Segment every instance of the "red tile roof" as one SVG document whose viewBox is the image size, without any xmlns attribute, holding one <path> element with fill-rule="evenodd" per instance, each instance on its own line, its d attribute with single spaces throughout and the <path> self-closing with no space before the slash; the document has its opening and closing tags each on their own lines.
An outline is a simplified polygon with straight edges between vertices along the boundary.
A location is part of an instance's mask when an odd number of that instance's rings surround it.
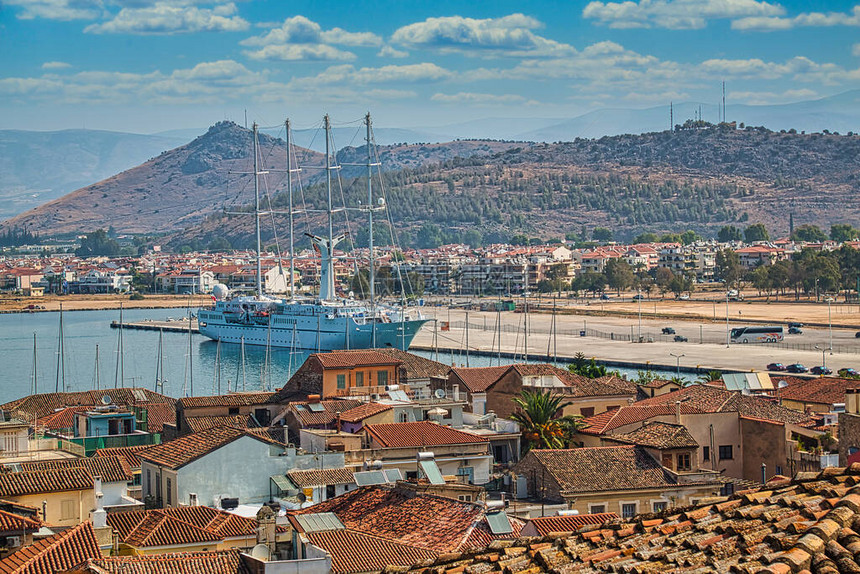
<svg viewBox="0 0 860 574">
<path fill-rule="evenodd" d="M 139 453 L 153 446 L 154 445 L 139 445 L 135 446 L 117 447 L 98 449 L 94 452 L 93 457 L 98 458 L 102 457 L 121 456 L 125 461 L 125 463 L 131 470 L 140 469 L 140 462 Z"/>
<path fill-rule="evenodd" d="M 382 447 L 415 447 L 483 443 L 489 442 L 487 438 L 440 425 L 429 421 L 421 421 L 417 422 L 391 423 L 367 425 L 364 427 L 370 437 Z"/>
<path fill-rule="evenodd" d="M 387 539 L 356 531 L 342 529 L 307 533 L 312 544 L 325 550 L 329 553 L 332 559 L 331 571 L 336 574 L 350 574 L 385 570 L 389 566 L 409 566 L 419 562 L 433 560 L 437 554 L 429 550 L 395 542 Z"/>
<path fill-rule="evenodd" d="M 315 358 L 325 369 L 340 368 L 350 368 L 358 366 L 393 365 L 400 365 L 402 361 L 375 350 L 354 350 L 350 351 L 334 351 L 323 353 L 312 354 L 309 358 Z"/>
<path fill-rule="evenodd" d="M 237 415 L 215 416 L 185 416 L 184 421 L 194 434 L 211 428 L 223 426 L 228 426 L 236 428 L 253 428 L 259 426 L 256 420 L 250 414 L 244 415 L 239 414 Z"/>
<path fill-rule="evenodd" d="M 179 406 L 184 409 L 225 406 L 249 406 L 267 404 L 274 396 L 275 392 L 238 392 L 222 395 L 206 396 L 184 397 L 178 400 Z"/>
<path fill-rule="evenodd" d="M 685 426 L 656 421 L 646 422 L 641 428 L 622 434 L 610 434 L 605 437 L 615 441 L 659 449 L 683 449 L 698 448 L 698 444 Z"/>
<path fill-rule="evenodd" d="M 152 510 L 145 513 L 143 517 L 127 535 L 121 538 L 121 542 L 136 548 L 174 546 L 196 544 L 220 541 L 224 538 L 204 529 L 170 515 L 159 510 Z"/>
<path fill-rule="evenodd" d="M 776 390 L 780 381 L 785 381 L 788 386 L 772 392 L 770 396 L 778 396 L 782 399 L 808 403 L 816 403 L 824 405 L 830 405 L 844 402 L 846 389 L 860 387 L 860 381 L 853 379 L 839 378 L 835 377 L 803 378 L 781 375 L 769 375 Z"/>
<path fill-rule="evenodd" d="M 261 441 L 273 444 L 279 444 L 274 440 L 245 430 L 228 427 L 217 427 L 198 433 L 193 433 L 159 445 L 154 446 L 139 453 L 139 458 L 152 463 L 175 470 L 241 437 L 248 436 Z"/>
<path fill-rule="evenodd" d="M 2 510 L 0 510 L 0 536 L 19 535 L 25 531 L 30 532 L 34 532 L 40 529 L 42 525 L 41 521 L 36 519 L 30 518 Z"/>
<path fill-rule="evenodd" d="M 116 556 L 91 559 L 79 566 L 77 571 L 89 574 L 252 574 L 250 570 L 241 557 L 241 551 L 236 549 L 213 551 L 172 553 L 136 556 Z"/>
<path fill-rule="evenodd" d="M 354 484 L 355 480 L 352 471 L 346 468 L 335 468 L 337 469 L 291 470 L 286 473 L 287 478 L 298 488 L 343 484 Z"/>
<path fill-rule="evenodd" d="M 290 408 L 303 427 L 312 427 L 329 426 L 335 423 L 337 411 L 343 413 L 348 411 L 363 404 L 361 401 L 349 399 L 318 400 L 323 409 L 315 411 L 309 409 L 309 401 L 298 401 L 290 403 Z"/>
<path fill-rule="evenodd" d="M 86 405 L 82 406 L 77 406 L 60 409 L 54 412 L 39 418 L 37 421 L 37 425 L 41 426 L 53 431 L 72 429 L 75 423 L 75 414 L 81 412 L 89 410 L 95 407 L 95 405 Z"/>
<path fill-rule="evenodd" d="M 484 392 L 497 381 L 511 368 L 508 364 L 504 366 L 465 368 L 452 368 L 451 372 L 461 383 L 465 385 L 468 391 L 473 393 L 478 392 Z"/>
<path fill-rule="evenodd" d="M 428 359 L 415 354 L 392 347 L 388 348 L 374 349 L 377 351 L 395 359 L 402 361 L 400 368 L 405 372 L 405 383 L 419 379 L 428 379 L 434 376 L 445 377 L 450 369 L 449 365 Z"/>
<path fill-rule="evenodd" d="M 165 424 L 176 424 L 176 408 L 174 404 L 170 403 L 152 403 L 145 406 L 147 417 L 147 432 L 161 433 Z"/>
<path fill-rule="evenodd" d="M 481 525 L 487 525 L 483 507 L 474 503 L 462 502 L 444 497 L 376 486 L 368 486 L 355 489 L 335 498 L 324 501 L 294 514 L 334 513 L 348 529 L 378 536 L 401 543 L 442 553 L 472 548 L 486 543 L 470 536 Z M 513 535 L 495 536 L 490 535 L 491 539 L 506 539 L 518 536 L 521 523 L 517 523 Z"/>
<path fill-rule="evenodd" d="M 386 405 L 375 402 L 368 403 L 365 403 L 347 410 L 341 413 L 341 421 L 349 423 L 357 423 L 370 417 L 392 409 L 392 405 Z"/>
<path fill-rule="evenodd" d="M 128 482 L 133 480 L 131 469 L 122 457 L 115 455 L 109 456 L 41 461 L 25 461 L 20 463 L 22 471 L 61 470 L 76 468 L 85 468 L 93 477 L 100 476 L 103 482 Z"/>
<path fill-rule="evenodd" d="M 140 526 L 145 522 L 153 524 L 150 514 L 156 512 L 206 531 L 220 539 L 255 536 L 257 531 L 257 523 L 255 519 L 240 516 L 209 507 L 203 506 L 183 506 L 152 510 L 136 510 L 127 512 L 109 513 L 107 517 L 108 524 L 117 531 L 121 541 L 131 537 L 133 533 L 140 530 Z"/>
<path fill-rule="evenodd" d="M 84 490 L 92 490 L 94 486 L 92 475 L 84 466 L 59 470 L 39 470 L 23 472 L 6 472 L 0 473 L 0 496 L 19 496 L 29 494 L 35 494 Z"/>
<path fill-rule="evenodd" d="M 0 574 L 53 574 L 71 569 L 89 559 L 100 558 L 102 554 L 94 533 L 91 522 L 85 522 L 63 532 L 36 542 L 31 545 L 21 548 L 0 561 Z"/>
<path fill-rule="evenodd" d="M 534 530 L 533 535 L 546 536 L 551 533 L 576 532 L 585 526 L 594 525 L 601 525 L 609 521 L 620 519 L 616 513 L 610 512 L 608 513 L 582 514 L 576 515 L 539 517 L 530 519 L 526 524 L 523 534 L 530 533 Z"/>
<path fill-rule="evenodd" d="M 114 404 L 121 405 L 138 405 L 143 406 L 156 403 L 164 403 L 175 404 L 175 399 L 144 388 L 122 388 L 97 391 L 95 390 L 76 392 L 61 392 L 30 395 L 0 405 L 0 409 L 24 416 L 26 420 L 32 420 L 33 416 L 43 417 L 63 408 L 74 406 L 101 405 L 103 396 L 108 395 Z"/>
</svg>

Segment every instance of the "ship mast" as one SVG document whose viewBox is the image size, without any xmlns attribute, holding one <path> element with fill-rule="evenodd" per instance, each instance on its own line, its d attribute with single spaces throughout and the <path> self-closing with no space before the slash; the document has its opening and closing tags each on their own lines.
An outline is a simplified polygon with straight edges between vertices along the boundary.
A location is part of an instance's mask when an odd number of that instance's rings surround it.
<svg viewBox="0 0 860 574">
<path fill-rule="evenodd" d="M 291 135 L 291 128 L 290 119 L 285 120 L 285 128 L 287 141 L 286 150 L 287 152 L 286 163 L 289 203 L 289 239 L 290 243 L 289 247 L 290 251 L 290 294 L 291 300 L 295 300 L 295 268 L 294 245 L 294 214 L 293 197 L 291 151 L 292 142 Z"/>
<path fill-rule="evenodd" d="M 372 326 L 371 333 L 371 347 L 376 349 L 375 293 L 375 266 L 374 249 L 373 226 L 373 208 L 374 206 L 372 192 L 372 165 L 371 138 L 371 119 L 369 111 L 365 116 L 366 124 L 367 166 L 368 217 L 369 243 L 369 290 L 371 309 Z"/>
<path fill-rule="evenodd" d="M 327 113 L 324 118 L 324 122 L 326 142 L 326 174 L 327 196 L 328 235 L 328 246 L 331 250 L 330 257 L 333 257 L 334 242 L 333 225 L 332 191 L 331 172 L 331 159 L 330 150 L 331 128 L 329 115 Z"/>
<path fill-rule="evenodd" d="M 259 183 L 259 176 L 260 174 L 258 162 L 258 125 L 254 121 L 253 128 L 253 143 L 254 165 L 254 181 L 255 203 L 255 222 L 256 244 L 256 289 L 258 298 L 262 296 L 261 250 L 260 202 Z"/>
</svg>

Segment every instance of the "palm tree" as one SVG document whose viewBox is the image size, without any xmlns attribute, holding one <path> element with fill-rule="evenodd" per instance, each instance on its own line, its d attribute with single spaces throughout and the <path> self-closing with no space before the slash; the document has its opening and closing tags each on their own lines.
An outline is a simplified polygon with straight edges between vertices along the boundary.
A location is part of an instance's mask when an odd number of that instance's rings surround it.
<svg viewBox="0 0 860 574">
<path fill-rule="evenodd" d="M 579 418 L 570 416 L 557 418 L 557 413 L 572 404 L 559 395 L 554 395 L 551 391 L 531 390 L 523 389 L 519 397 L 512 398 L 514 402 L 522 409 L 512 414 L 511 418 L 520 425 L 525 441 L 524 452 L 534 447 L 551 449 L 556 448 L 564 448 L 569 441 L 571 433 L 577 429 Z"/>
<path fill-rule="evenodd" d="M 707 383 L 722 380 L 722 372 L 717 370 L 710 370 L 703 374 L 699 377 L 698 381 L 703 383 Z"/>
</svg>

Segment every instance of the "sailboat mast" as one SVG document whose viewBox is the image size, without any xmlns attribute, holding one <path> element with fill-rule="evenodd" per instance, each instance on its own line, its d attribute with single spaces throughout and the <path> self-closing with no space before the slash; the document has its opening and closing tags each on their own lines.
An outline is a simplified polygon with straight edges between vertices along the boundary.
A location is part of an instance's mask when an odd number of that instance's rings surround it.
<svg viewBox="0 0 860 574">
<path fill-rule="evenodd" d="M 32 383 L 31 394 L 37 394 L 37 351 L 36 338 L 36 334 L 34 331 L 33 338 L 33 354 L 32 377 Z"/>
<path fill-rule="evenodd" d="M 285 122 L 285 128 L 287 141 L 286 150 L 287 152 L 286 163 L 289 203 L 289 222 L 290 276 L 290 293 L 291 299 L 295 300 L 295 268 L 294 245 L 294 213 L 293 198 L 292 175 L 292 162 L 291 158 L 292 152 L 291 124 L 289 118 Z"/>
<path fill-rule="evenodd" d="M 95 384 L 95 389 L 100 391 L 100 385 L 99 352 L 99 346 L 100 345 L 96 344 L 95 349 L 95 370 L 94 374 Z"/>
<path fill-rule="evenodd" d="M 333 212 L 332 193 L 331 170 L 331 154 L 330 150 L 331 130 L 330 119 L 327 113 L 324 118 L 324 122 L 326 142 L 326 175 L 327 197 L 328 234 L 328 248 L 332 251 L 329 255 L 333 258 L 334 239 L 333 228 Z M 334 295 L 331 292 L 329 296 Z"/>
<path fill-rule="evenodd" d="M 60 306 L 58 344 L 58 348 L 57 369 L 55 387 L 55 392 L 60 392 L 60 383 L 62 380 L 62 388 L 65 393 L 65 376 L 64 353 L 63 313 L 63 307 L 61 302 Z"/>
<path fill-rule="evenodd" d="M 369 293 L 370 297 L 372 326 L 371 333 L 371 347 L 376 349 L 375 293 L 375 263 L 373 229 L 373 213 L 374 205 L 372 191 L 372 163 L 371 140 L 371 119 L 369 111 L 366 116 L 367 173 L 368 213 L 369 249 Z"/>
<path fill-rule="evenodd" d="M 255 203 L 255 222 L 256 244 L 256 288 L 258 297 L 262 297 L 261 250 L 261 240 L 260 207 L 259 176 L 260 174 L 258 160 L 258 127 L 256 122 L 253 123 L 253 143 L 254 165 L 254 181 Z"/>
</svg>

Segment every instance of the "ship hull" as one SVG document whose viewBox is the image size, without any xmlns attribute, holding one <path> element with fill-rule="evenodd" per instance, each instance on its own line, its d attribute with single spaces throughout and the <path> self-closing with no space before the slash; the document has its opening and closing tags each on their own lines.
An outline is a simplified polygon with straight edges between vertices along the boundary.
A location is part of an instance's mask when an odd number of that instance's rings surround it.
<svg viewBox="0 0 860 574">
<path fill-rule="evenodd" d="M 323 317 L 292 317 L 273 314 L 268 324 L 243 324 L 225 321 L 219 312 L 200 312 L 199 332 L 211 339 L 227 343 L 237 343 L 301 350 L 322 351 L 392 347 L 407 350 L 426 319 L 408 320 L 399 322 L 357 324 L 353 319 L 346 317 L 327 318 Z"/>
</svg>

